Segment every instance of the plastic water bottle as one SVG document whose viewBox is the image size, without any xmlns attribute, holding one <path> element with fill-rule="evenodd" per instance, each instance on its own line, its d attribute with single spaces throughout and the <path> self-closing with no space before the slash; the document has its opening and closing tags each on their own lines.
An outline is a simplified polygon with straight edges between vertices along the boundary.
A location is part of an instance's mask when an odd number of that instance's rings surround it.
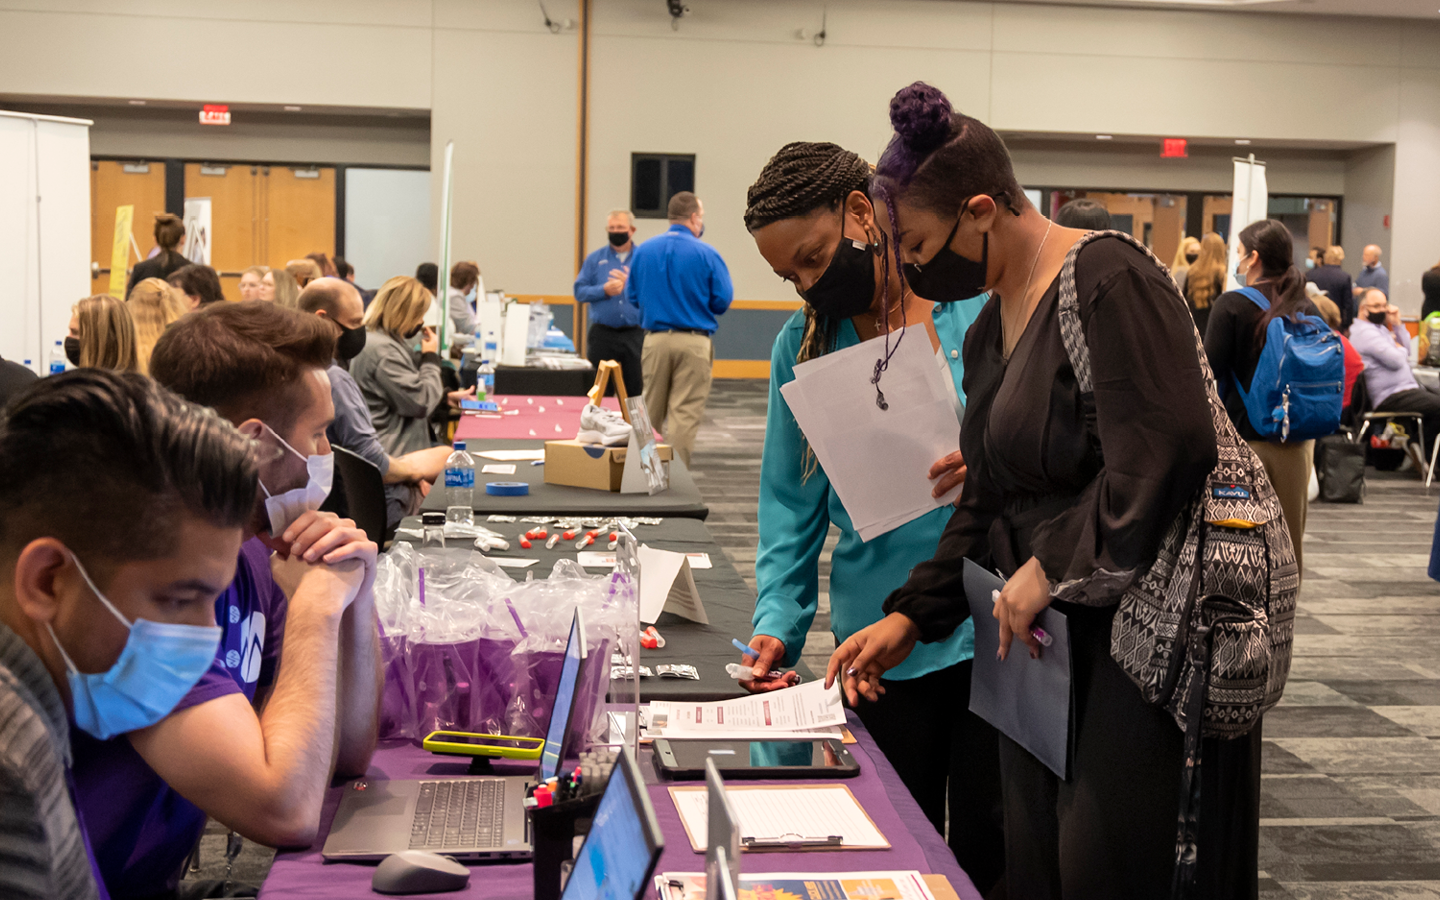
<svg viewBox="0 0 1440 900">
<path fill-rule="evenodd" d="M 66 369 L 67 360 L 63 346 L 63 341 L 56 341 L 50 355 L 49 366 L 49 371 L 51 375 L 63 373 Z"/>
<path fill-rule="evenodd" d="M 35 374 L 35 368 L 31 360 L 27 359 L 24 362 L 24 367 L 28 370 Z"/>
<path fill-rule="evenodd" d="M 446 522 L 473 526 L 474 522 L 473 498 L 475 483 L 475 466 L 473 458 L 467 453 L 465 441 L 455 442 L 454 450 L 447 460 L 444 476 L 447 501 Z"/>
<path fill-rule="evenodd" d="M 494 393 L 495 361 L 499 354 L 498 341 L 494 340 L 494 336 L 492 332 L 485 341 L 481 358 L 481 364 L 478 371 L 477 383 L 482 384 L 487 398 Z"/>
</svg>

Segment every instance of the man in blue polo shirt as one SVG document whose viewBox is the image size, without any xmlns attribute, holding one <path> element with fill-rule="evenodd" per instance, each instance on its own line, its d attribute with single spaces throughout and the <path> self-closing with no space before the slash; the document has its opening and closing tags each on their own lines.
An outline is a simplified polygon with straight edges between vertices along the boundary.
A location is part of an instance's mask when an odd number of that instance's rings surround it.
<svg viewBox="0 0 1440 900">
<path fill-rule="evenodd" d="M 717 328 L 717 316 L 727 311 L 734 297 L 728 269 L 717 251 L 699 240 L 704 231 L 703 205 L 692 192 L 679 192 L 670 199 L 668 207 L 669 230 L 638 247 L 633 255 L 626 294 L 639 307 L 645 335 L 642 357 L 645 403 L 654 426 L 665 434 L 676 455 L 688 465 L 710 390 L 713 359 L 711 337 Z"/>
<path fill-rule="evenodd" d="M 630 396 L 640 396 L 643 390 L 642 367 L 642 351 L 644 336 L 638 308 L 626 295 L 630 259 L 635 248 L 633 237 L 636 230 L 633 216 L 629 210 L 617 209 L 610 212 L 607 218 L 608 243 L 590 254 L 586 259 L 574 283 L 574 297 L 578 303 L 587 304 L 590 323 L 586 344 L 587 358 L 597 367 L 602 360 L 613 360 L 620 363 L 626 391 Z"/>
</svg>

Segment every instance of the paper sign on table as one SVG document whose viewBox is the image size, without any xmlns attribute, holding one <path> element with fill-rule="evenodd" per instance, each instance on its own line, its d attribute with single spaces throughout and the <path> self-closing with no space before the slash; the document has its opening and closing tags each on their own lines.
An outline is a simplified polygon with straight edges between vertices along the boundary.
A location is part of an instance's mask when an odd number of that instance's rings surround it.
<svg viewBox="0 0 1440 900">
<path fill-rule="evenodd" d="M 476 455 L 499 462 L 511 462 L 544 460 L 545 452 L 543 448 L 532 450 L 490 450 L 480 451 L 471 455 Z"/>
<path fill-rule="evenodd" d="M 612 552 L 598 551 L 582 551 L 577 554 L 577 562 L 584 568 L 613 568 L 616 564 L 616 554 Z M 696 570 L 709 569 L 713 567 L 709 554 L 705 552 L 690 552 L 685 554 L 691 569 Z"/>
<path fill-rule="evenodd" d="M 868 541 L 955 500 L 959 487 L 939 498 L 932 497 L 928 471 L 935 462 L 958 448 L 959 428 L 954 404 L 946 388 L 925 328 L 915 324 L 888 339 L 894 352 L 879 385 L 889 408 L 881 410 L 877 404 L 876 386 L 871 382 L 876 362 L 885 356 L 885 338 L 881 337 L 796 365 L 794 379 L 779 389 L 862 540 Z"/>
<path fill-rule="evenodd" d="M 488 464 L 482 466 L 482 474 L 511 475 L 515 474 L 516 470 L 516 466 L 513 463 L 509 464 Z"/>
<path fill-rule="evenodd" d="M 890 845 L 846 785 L 812 784 L 779 786 L 739 785 L 726 786 L 726 793 L 740 826 L 742 849 L 755 849 L 746 844 L 774 844 L 789 840 L 805 845 L 799 849 L 847 850 L 856 849 L 888 849 Z M 706 785 L 671 786 L 670 793 L 694 849 L 698 852 L 705 852 L 708 835 L 708 798 Z M 839 843 L 818 845 L 831 836 L 840 837 Z"/>
<path fill-rule="evenodd" d="M 701 624 L 708 624 L 708 617 L 698 593 L 687 555 L 641 545 L 639 549 L 640 575 L 640 621 L 652 625 L 664 610 Z"/>
</svg>

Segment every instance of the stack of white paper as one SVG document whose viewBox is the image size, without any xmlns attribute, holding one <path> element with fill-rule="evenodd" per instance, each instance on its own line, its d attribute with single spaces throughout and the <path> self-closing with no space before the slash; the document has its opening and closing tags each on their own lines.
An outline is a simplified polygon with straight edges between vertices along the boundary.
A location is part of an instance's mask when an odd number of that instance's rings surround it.
<svg viewBox="0 0 1440 900">
<path fill-rule="evenodd" d="M 878 338 L 796 365 L 794 380 L 780 388 L 783 396 L 863 541 L 868 541 L 955 500 L 959 487 L 940 498 L 932 498 L 928 471 L 935 462 L 958 448 L 959 429 L 954 407 L 924 326 L 910 325 L 896 349 L 897 333 L 889 338 L 894 353 L 879 384 L 889 408 L 881 410 L 876 402 L 876 387 L 871 382 L 876 362 L 885 356 L 885 339 Z"/>
<path fill-rule="evenodd" d="M 841 737 L 845 716 L 838 682 L 827 691 L 821 680 L 795 687 L 732 699 L 705 703 L 654 701 L 648 705 L 646 736 L 676 739 L 741 740 L 834 737 Z"/>
</svg>

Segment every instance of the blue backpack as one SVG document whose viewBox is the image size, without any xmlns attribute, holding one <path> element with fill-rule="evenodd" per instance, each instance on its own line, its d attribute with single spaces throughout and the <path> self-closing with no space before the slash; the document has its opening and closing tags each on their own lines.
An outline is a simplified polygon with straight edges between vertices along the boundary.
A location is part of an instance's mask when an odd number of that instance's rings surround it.
<svg viewBox="0 0 1440 900">
<path fill-rule="evenodd" d="M 1265 342 L 1248 393 L 1236 377 L 1235 382 L 1253 427 L 1264 438 L 1274 440 L 1309 440 L 1337 432 L 1341 416 L 1344 378 L 1344 351 L 1339 336 L 1318 317 L 1300 314 L 1293 320 L 1277 315 L 1267 326 Z M 1267 312 L 1271 304 L 1259 290 L 1245 286 L 1239 291 Z"/>
</svg>

